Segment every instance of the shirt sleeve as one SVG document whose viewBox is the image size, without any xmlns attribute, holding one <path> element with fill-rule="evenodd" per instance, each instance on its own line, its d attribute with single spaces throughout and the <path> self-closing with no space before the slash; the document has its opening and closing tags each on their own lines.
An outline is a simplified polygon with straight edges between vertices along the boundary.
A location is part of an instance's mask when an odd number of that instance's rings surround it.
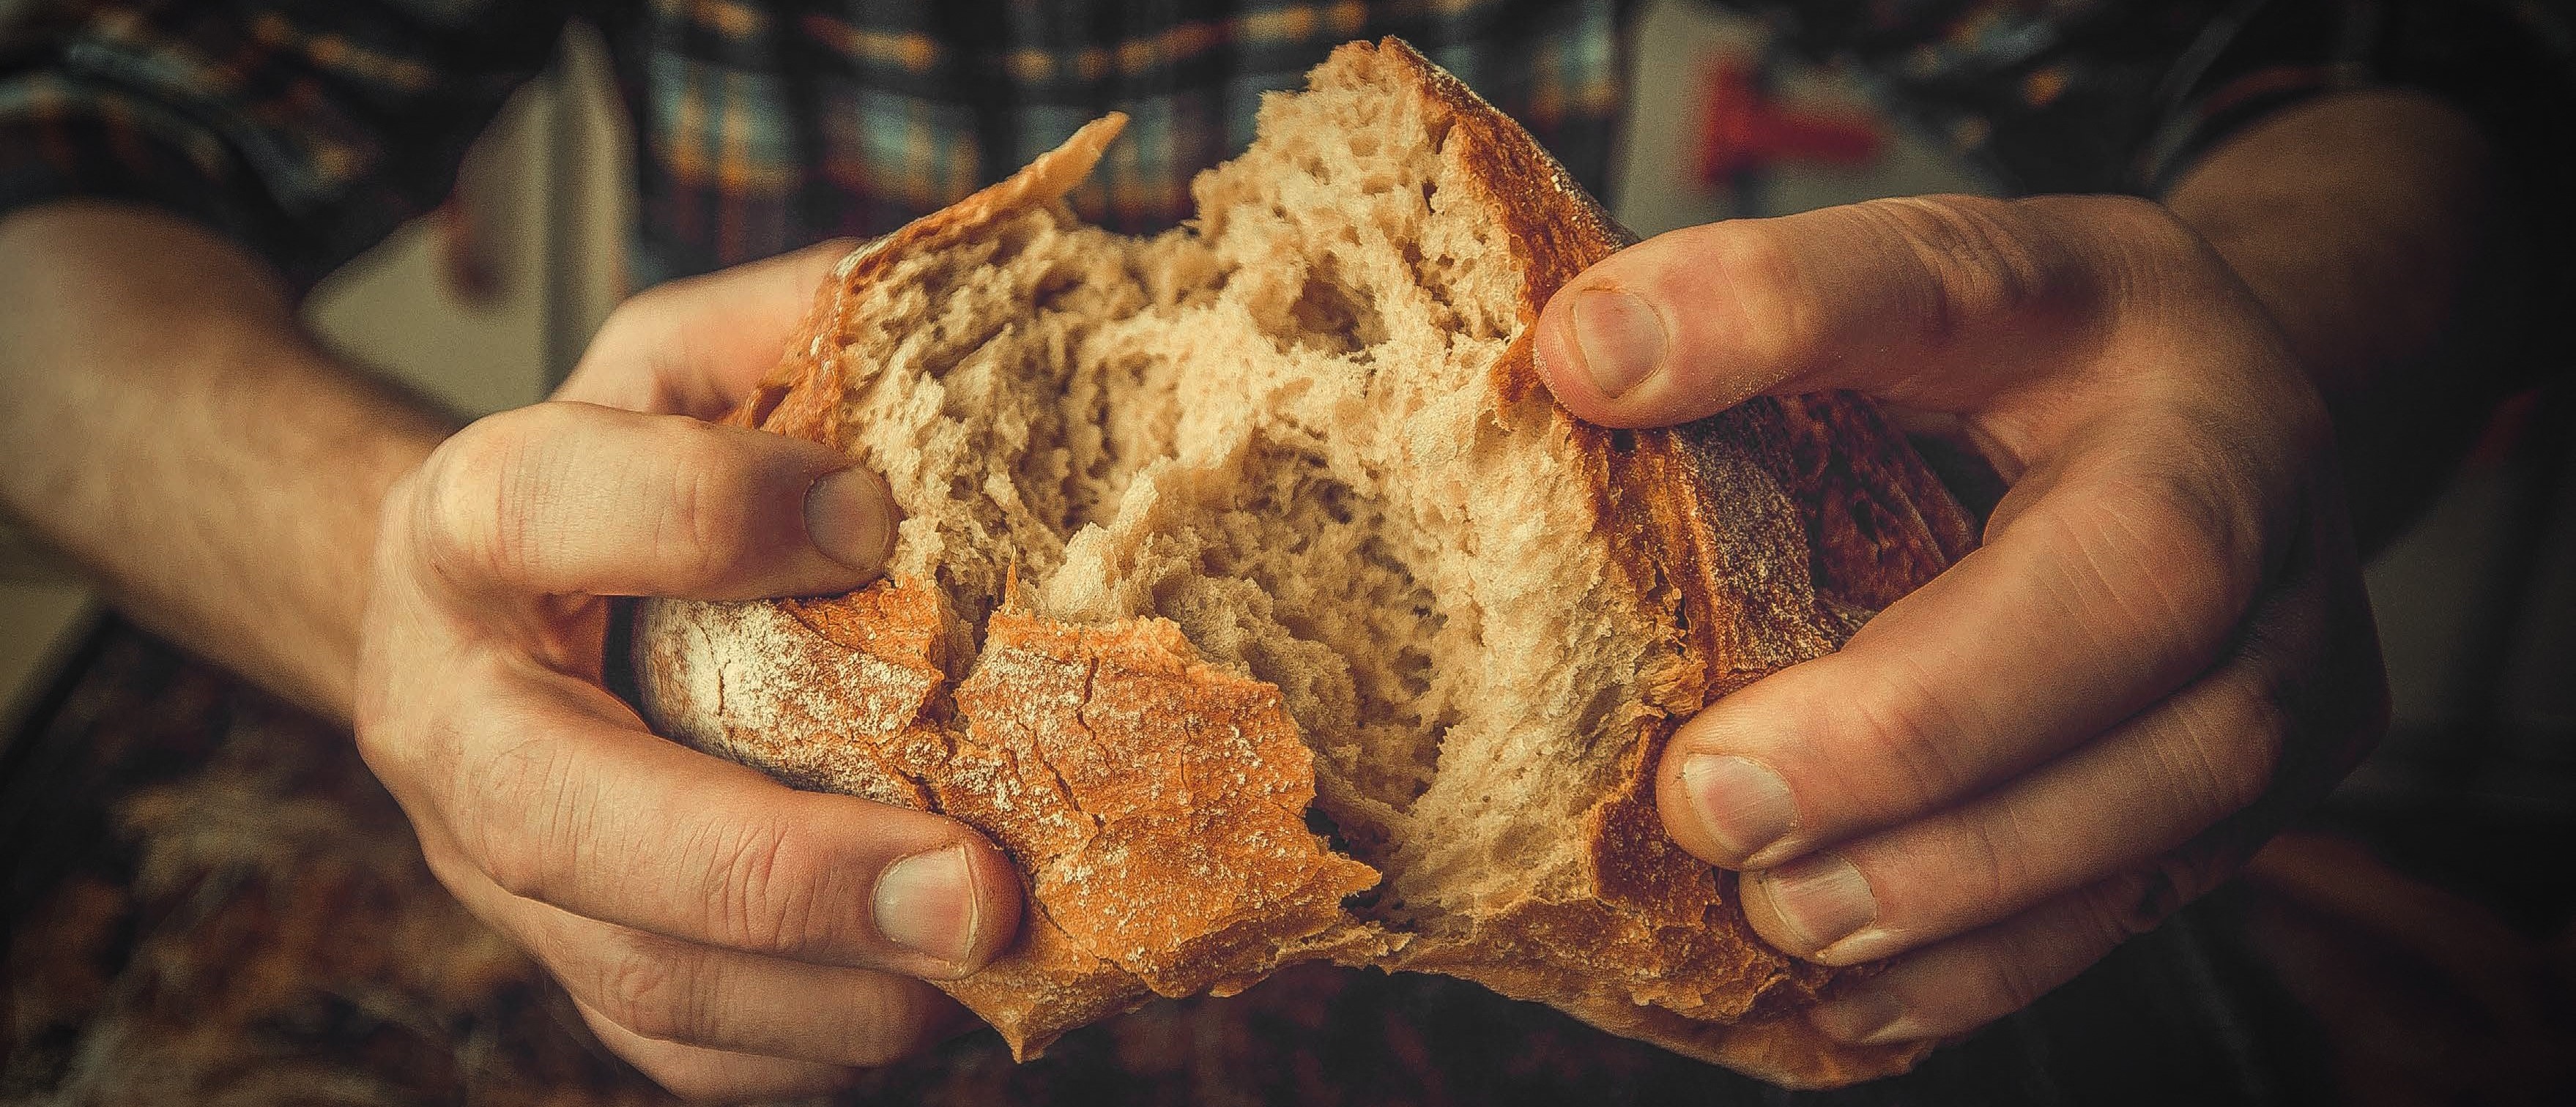
<svg viewBox="0 0 2576 1107">
<path fill-rule="evenodd" d="M 2521 0 L 1845 0 L 1744 0 L 1802 54 L 1848 63 L 1894 109 L 1988 170 L 2012 192 L 2157 192 L 2217 142 L 2257 119 L 2318 93 L 2358 87 L 2408 87 L 2442 97 L 2477 119 L 2521 171 L 2556 172 L 2540 163 L 2568 148 L 2576 26 L 2562 7 Z"/>
<path fill-rule="evenodd" d="M 1746 0 L 1793 48 L 1859 72 L 1891 109 L 1978 165 L 2010 193 L 2107 192 L 2161 196 L 2204 154 L 2249 125 L 2314 96 L 2346 89 L 2404 88 L 2444 100 L 2475 122 L 2495 152 L 2507 206 L 2527 249 L 2526 277 L 2541 304 L 2576 301 L 2576 212 L 2563 199 L 2576 193 L 2576 16 L 2565 5 L 2519 0 L 1898 0 Z M 2576 329 L 2557 327 L 2533 340 L 2562 356 Z"/>
<path fill-rule="evenodd" d="M 212 226 L 266 257 L 303 288 L 447 195 L 465 150 L 513 90 L 548 63 L 565 17 L 564 5 L 506 0 L 50 0 L 0 32 L 0 213 L 47 201 L 91 196 L 153 205 Z"/>
<path fill-rule="evenodd" d="M 2514 226 L 2516 268 L 2540 311 L 2528 312 L 2521 343 L 2527 370 L 2561 370 L 2576 345 L 2576 329 L 2551 321 L 2576 299 L 2576 213 L 2564 201 L 2576 192 L 2576 85 L 2576 24 L 2567 7 L 2510 0 L 2269 0 L 2206 35 L 2194 70 L 2177 72 L 2156 136 L 2142 147 L 2137 170 L 2143 192 L 2159 195 L 2224 138 L 2279 109 L 2320 93 L 2357 88 L 2403 88 L 2442 100 L 2477 124 L 2493 153 L 2505 216 Z"/>
</svg>

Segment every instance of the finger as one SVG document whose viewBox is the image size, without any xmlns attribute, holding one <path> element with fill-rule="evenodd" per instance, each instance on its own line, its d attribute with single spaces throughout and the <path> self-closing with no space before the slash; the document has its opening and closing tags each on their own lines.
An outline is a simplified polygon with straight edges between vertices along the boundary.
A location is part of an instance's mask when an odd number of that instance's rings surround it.
<svg viewBox="0 0 2576 1107">
<path fill-rule="evenodd" d="M 2068 894 L 1998 924 L 1909 954 L 1808 1012 L 1809 1021 L 1827 1036 L 1852 1044 L 1881 1044 L 1957 1037 L 2022 1008 L 2079 974 L 2128 938 L 2151 929 L 2188 899 L 2175 891 L 2177 880 L 2158 871 L 2120 875 Z M 2191 873 L 2179 879 L 2197 888 L 2212 883 L 2214 874 Z"/>
<path fill-rule="evenodd" d="M 738 599 L 848 591 L 876 577 L 893 551 L 898 513 L 884 481 L 823 445 L 681 417 L 644 415 L 584 404 L 548 403 L 486 417 L 444 442 L 421 469 L 421 487 L 403 524 L 434 576 L 470 593 L 652 595 L 710 599 Z"/>
<path fill-rule="evenodd" d="M 959 1022 L 963 1012 L 953 1001 L 917 979 L 877 971 L 807 963 L 719 949 L 577 916 L 548 905 L 510 895 L 466 864 L 440 864 L 440 876 L 475 915 L 505 930 L 588 1010 L 641 1037 L 723 1051 L 839 1065 L 879 1066 L 909 1054 Z"/>
<path fill-rule="evenodd" d="M 639 411 L 691 415 L 705 420 L 721 416 L 778 364 L 785 346 L 815 305 L 818 288 L 857 244 L 855 240 L 835 239 L 784 255 L 654 287 L 626 300 L 610 315 L 576 367 L 553 397 Z"/>
<path fill-rule="evenodd" d="M 1756 932 L 1789 953 L 1838 966 L 1884 958 L 1982 926 L 2180 847 L 2264 795 L 2291 735 L 2293 712 L 2285 702 L 2279 673 L 2315 659 L 2242 658 L 2117 728 L 1980 799 L 1746 877 L 1741 885 L 1744 910 Z"/>
<path fill-rule="evenodd" d="M 687 1101 L 733 1102 L 825 1094 L 849 1087 L 863 1073 L 851 1068 L 723 1051 L 648 1038 L 630 1031 L 576 1000 L 576 1008 L 601 1043 L 674 1095 Z"/>
<path fill-rule="evenodd" d="M 413 757 L 379 776 L 435 789 L 445 799 L 405 806 L 437 812 L 461 854 L 505 891 L 580 915 L 693 943 L 797 960 L 949 979 L 979 969 L 1007 944 L 1018 928 L 1021 888 L 1016 868 L 969 826 L 944 817 L 845 796 L 792 790 L 753 770 L 653 737 L 627 708 L 599 689 L 525 659 L 469 660 L 452 674 L 460 687 L 481 689 L 473 723 L 426 747 L 370 749 L 371 757 Z"/>
<path fill-rule="evenodd" d="M 1586 420 L 1613 426 L 1668 425 L 1715 413 L 1755 395 L 1850 388 L 1909 405 L 1944 411 L 1967 411 L 2037 373 L 2082 363 L 2081 352 L 2098 347 L 2111 318 L 2103 307 L 2146 251 L 2110 248 L 2110 241 L 2152 241 L 2178 256 L 2205 249 L 2160 209 L 2144 202 L 2100 197 L 2000 201 L 1969 197 L 1925 197 L 1874 201 L 1776 218 L 1727 221 L 1677 230 L 1628 248 L 1590 268 L 1550 299 L 1536 327 L 1538 368 L 1561 403 Z"/>
<path fill-rule="evenodd" d="M 1668 830 L 1684 849 L 1723 867 L 1768 868 L 1820 846 L 1958 803 L 2045 761 L 2140 710 L 2216 662 L 2265 579 L 2270 508 L 2207 471 L 2162 458 L 2156 443 L 2182 431 L 2167 413 L 2112 426 L 2015 490 L 2036 499 L 2008 513 L 1983 547 L 1868 622 L 1840 651 L 1774 674 L 1717 702 L 1678 730 L 1659 769 L 1659 802 Z"/>
</svg>

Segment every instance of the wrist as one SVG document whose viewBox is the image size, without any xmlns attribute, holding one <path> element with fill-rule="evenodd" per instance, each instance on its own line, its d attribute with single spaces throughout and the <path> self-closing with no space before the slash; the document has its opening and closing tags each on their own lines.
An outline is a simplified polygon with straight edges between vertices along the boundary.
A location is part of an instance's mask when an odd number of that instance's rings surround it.
<svg viewBox="0 0 2576 1107">
<path fill-rule="evenodd" d="M 0 383 L 14 401 L 0 418 L 0 448 L 12 461 L 0 478 L 0 501 L 87 570 L 113 602 L 137 622 L 329 717 L 346 719 L 376 507 L 392 480 L 417 465 L 449 426 L 423 405 L 336 363 L 302 332 L 276 275 L 232 244 L 175 217 L 129 206 L 82 202 L 28 208 L 0 221 L 0 295 L 15 308 L 0 325 Z"/>
<path fill-rule="evenodd" d="M 2386 542 L 2436 491 L 2495 403 L 2510 392 L 2515 375 L 2514 338 L 2526 313 L 2509 213 L 2501 202 L 2490 145 L 2472 119 L 2432 96 L 2395 90 L 2352 90 L 2307 100 L 2239 132 L 2181 175 L 2164 201 L 2176 217 L 2210 243 L 2278 325 L 2332 413 L 2357 538 L 2366 552 Z"/>
<path fill-rule="evenodd" d="M 2326 392 L 2348 390 L 2434 348 L 2474 261 L 2491 201 L 2487 146 L 2468 117 L 2421 93 L 2357 89 L 2299 103 L 2235 135 L 2182 175 L 2164 201 L 2169 209 L 2212 244 L 2269 310 Z"/>
</svg>

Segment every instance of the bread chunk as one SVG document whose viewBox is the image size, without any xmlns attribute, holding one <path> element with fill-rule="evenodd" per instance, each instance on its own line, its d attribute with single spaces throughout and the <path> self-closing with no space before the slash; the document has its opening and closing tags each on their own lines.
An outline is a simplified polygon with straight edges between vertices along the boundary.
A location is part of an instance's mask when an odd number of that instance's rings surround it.
<svg viewBox="0 0 2576 1107">
<path fill-rule="evenodd" d="M 1114 139 L 1122 118 L 1099 120 L 1013 178 L 853 253 L 822 291 L 806 332 L 734 421 L 832 445 L 885 475 L 906 515 L 889 579 L 848 597 L 741 604 L 654 601 L 644 606 L 636 644 L 648 715 L 664 733 L 807 786 L 948 813 L 990 833 L 1021 865 L 1032 905 L 1019 943 L 990 969 L 945 986 L 1030 1057 L 1063 1032 L 1160 994 L 1227 993 L 1304 959 L 1447 973 L 1787 1085 L 1824 1086 L 1902 1070 L 1922 1048 L 1848 1048 L 1815 1035 L 1798 1011 L 1832 989 L 1838 974 L 1771 950 L 1743 922 L 1732 880 L 1674 847 L 1652 808 L 1652 768 L 1677 722 L 1760 675 L 1831 650 L 1875 610 L 1927 580 L 1970 546 L 1968 520 L 1908 448 L 1856 397 L 1757 400 L 1684 429 L 1610 432 L 1556 407 L 1530 366 L 1529 326 L 1558 286 L 1629 240 L 1521 129 L 1399 41 L 1340 48 L 1299 94 L 1266 97 L 1251 151 L 1197 179 L 1195 225 L 1139 240 L 1083 224 L 1064 201 Z"/>
</svg>

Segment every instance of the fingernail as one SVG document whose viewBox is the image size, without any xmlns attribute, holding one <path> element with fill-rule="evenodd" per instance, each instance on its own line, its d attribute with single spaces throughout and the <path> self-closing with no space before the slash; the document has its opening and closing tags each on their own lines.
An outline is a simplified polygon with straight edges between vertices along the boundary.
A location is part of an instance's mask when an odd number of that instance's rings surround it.
<svg viewBox="0 0 2576 1107">
<path fill-rule="evenodd" d="M 1786 783 L 1776 772 L 1753 760 L 1733 755 L 1695 754 L 1684 759 L 1679 773 L 1702 828 L 1729 855 L 1715 860 L 1736 866 L 1779 840 L 1791 829 L 1795 816 L 1794 799 Z"/>
<path fill-rule="evenodd" d="M 973 949 L 979 920 L 971 865 L 964 846 L 954 845 L 900 859 L 882 872 L 875 887 L 873 908 L 877 927 L 888 940 L 900 946 L 952 964 L 962 964 Z"/>
<path fill-rule="evenodd" d="M 1617 398 L 1652 376 L 1661 362 L 1665 347 L 1664 325 L 1656 311 L 1643 299 L 1625 290 L 1595 289 L 1578 293 L 1569 309 L 1575 341 L 1595 386 L 1606 398 Z"/>
<path fill-rule="evenodd" d="M 1866 877 L 1854 866 L 1837 854 L 1821 854 L 1803 858 L 1758 875 L 1772 910 L 1791 933 L 1799 952 L 1822 953 L 1869 924 L 1876 916 L 1874 897 Z"/>
<path fill-rule="evenodd" d="M 1855 1044 L 1879 1044 L 1906 1039 L 1909 1035 L 1904 1020 L 1903 1005 L 1895 996 L 1881 989 L 1864 988 L 1810 1008 L 1807 1018 L 1820 1032 L 1838 1041 Z"/>
<path fill-rule="evenodd" d="M 853 569 L 869 572 L 881 570 L 892 556 L 896 530 L 893 503 L 883 481 L 863 468 L 853 467 L 832 472 L 816 480 L 805 497 L 804 512 L 809 538 L 828 556 Z"/>
</svg>

